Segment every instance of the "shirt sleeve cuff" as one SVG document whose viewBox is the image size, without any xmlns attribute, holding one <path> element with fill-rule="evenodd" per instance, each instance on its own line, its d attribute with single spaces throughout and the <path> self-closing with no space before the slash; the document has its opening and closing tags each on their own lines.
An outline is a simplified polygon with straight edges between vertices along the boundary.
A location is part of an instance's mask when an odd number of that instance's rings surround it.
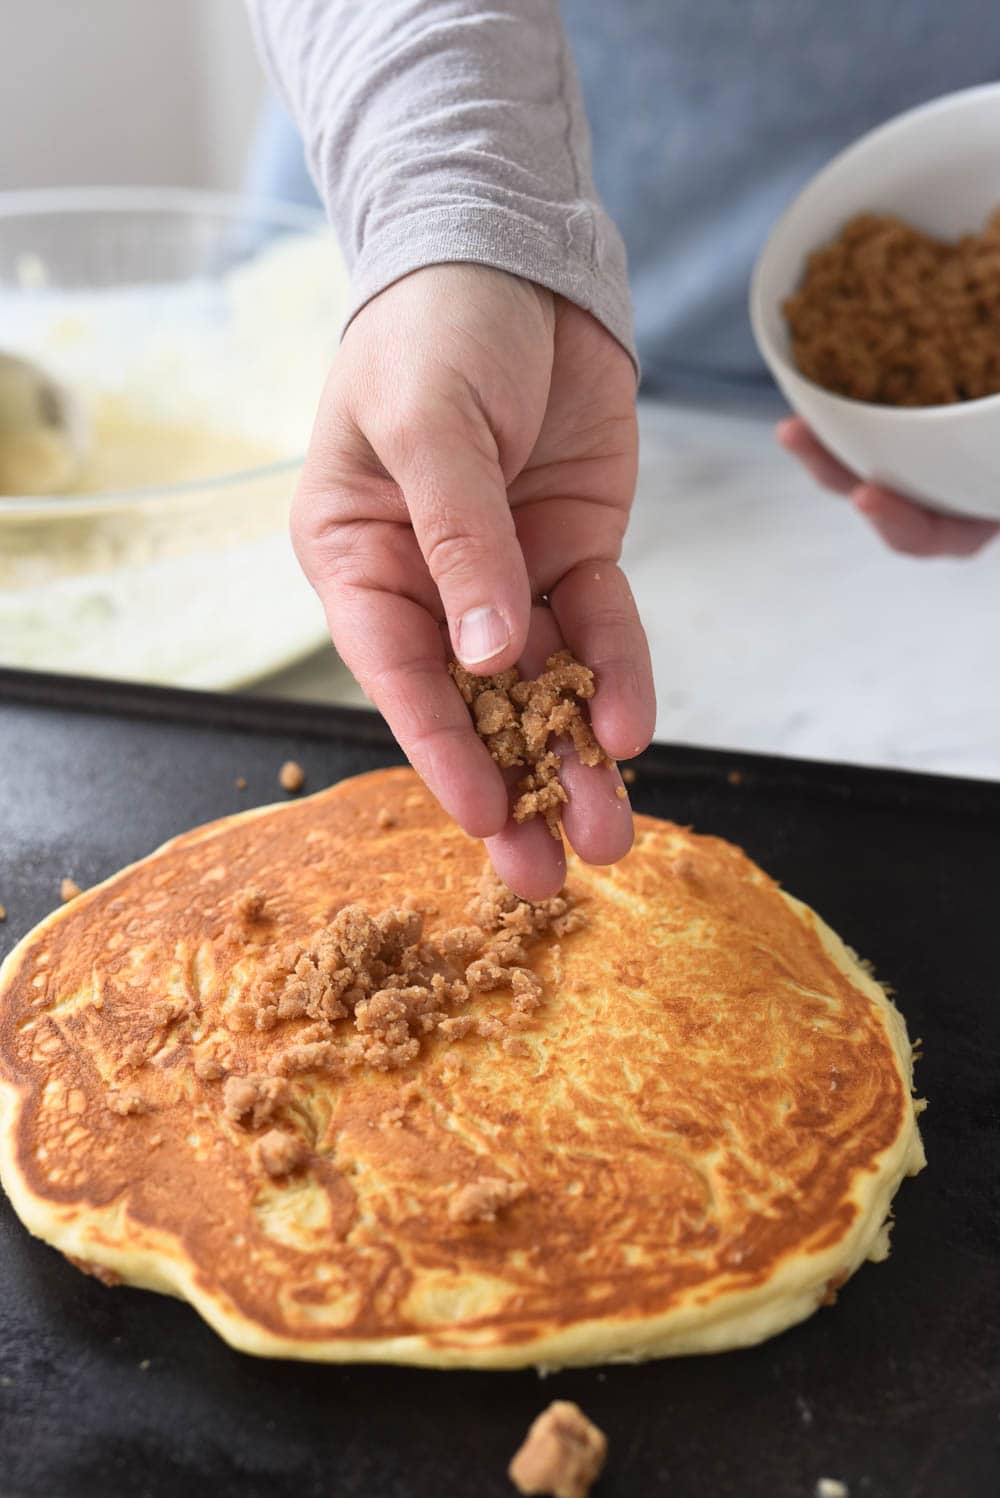
<svg viewBox="0 0 1000 1498">
<path fill-rule="evenodd" d="M 345 328 L 369 300 L 409 273 L 437 263 L 468 263 L 489 266 L 540 284 L 593 314 L 627 351 L 638 369 L 624 245 L 616 228 L 601 208 L 580 204 L 581 233 L 574 234 L 573 216 L 566 226 L 566 238 L 557 238 L 551 230 L 515 212 L 489 204 L 417 209 L 395 221 L 390 229 L 367 240 L 354 268 L 351 298 Z"/>
</svg>

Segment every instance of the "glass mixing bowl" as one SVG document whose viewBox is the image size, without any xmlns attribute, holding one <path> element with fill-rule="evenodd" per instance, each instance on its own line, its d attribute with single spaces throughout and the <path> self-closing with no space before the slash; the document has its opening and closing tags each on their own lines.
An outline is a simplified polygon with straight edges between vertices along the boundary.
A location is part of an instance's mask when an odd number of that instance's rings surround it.
<svg viewBox="0 0 1000 1498">
<path fill-rule="evenodd" d="M 158 482 L 156 443 L 143 453 L 151 466 L 142 486 L 42 498 L 0 497 L 0 665 L 212 688 L 237 686 L 291 662 L 326 638 L 320 606 L 298 570 L 287 536 L 287 510 L 319 394 L 346 309 L 347 276 L 336 245 L 319 216 L 290 206 L 187 191 L 97 189 L 0 194 L 0 349 L 33 358 L 87 401 L 122 401 L 166 433 L 220 433 L 229 463 L 182 482 Z M 232 461 L 240 452 L 253 453 L 254 462 Z"/>
</svg>

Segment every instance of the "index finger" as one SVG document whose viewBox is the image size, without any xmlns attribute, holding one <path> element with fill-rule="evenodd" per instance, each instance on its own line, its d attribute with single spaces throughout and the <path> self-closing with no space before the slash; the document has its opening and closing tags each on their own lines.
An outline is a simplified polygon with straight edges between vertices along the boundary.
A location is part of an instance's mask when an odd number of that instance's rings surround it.
<svg viewBox="0 0 1000 1498">
<path fill-rule="evenodd" d="M 812 476 L 821 486 L 838 494 L 847 495 L 859 484 L 859 478 L 820 443 L 805 422 L 800 417 L 789 417 L 780 422 L 775 431 L 779 442 L 787 451 L 798 459 Z"/>
<path fill-rule="evenodd" d="M 407 597 L 379 589 L 351 584 L 337 588 L 323 600 L 332 638 L 342 658 L 385 719 L 410 762 L 443 807 L 473 837 L 489 837 L 499 832 L 508 819 L 508 792 L 499 771 L 476 732 L 466 706 L 447 671 L 445 649 L 439 625 L 422 605 Z"/>
<path fill-rule="evenodd" d="M 941 556 L 967 557 L 976 553 L 1000 531 L 997 522 L 979 518 L 950 515 L 930 510 L 893 492 L 875 485 L 865 484 L 855 489 L 850 498 L 856 509 L 867 518 L 885 542 L 893 549 L 907 555 L 924 557 Z"/>
</svg>

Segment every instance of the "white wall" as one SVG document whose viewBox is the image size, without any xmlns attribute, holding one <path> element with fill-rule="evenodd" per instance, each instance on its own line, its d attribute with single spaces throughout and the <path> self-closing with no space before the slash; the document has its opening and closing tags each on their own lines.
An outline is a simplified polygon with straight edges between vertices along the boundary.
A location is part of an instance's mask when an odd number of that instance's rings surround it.
<svg viewBox="0 0 1000 1498">
<path fill-rule="evenodd" d="M 0 0 L 0 189 L 69 184 L 174 184 L 232 189 L 239 185 L 247 142 L 263 87 L 242 0 Z"/>
</svg>

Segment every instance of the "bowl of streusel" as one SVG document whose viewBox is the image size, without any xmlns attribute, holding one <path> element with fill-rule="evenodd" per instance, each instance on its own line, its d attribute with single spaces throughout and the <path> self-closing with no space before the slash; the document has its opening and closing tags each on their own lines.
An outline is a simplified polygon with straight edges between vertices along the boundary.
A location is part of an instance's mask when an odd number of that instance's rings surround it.
<svg viewBox="0 0 1000 1498">
<path fill-rule="evenodd" d="M 825 446 L 853 471 L 939 510 L 1000 519 L 1000 84 L 955 93 L 898 116 L 857 141 L 815 176 L 776 224 L 758 260 L 751 287 L 751 317 L 759 347 L 785 397 Z"/>
</svg>

